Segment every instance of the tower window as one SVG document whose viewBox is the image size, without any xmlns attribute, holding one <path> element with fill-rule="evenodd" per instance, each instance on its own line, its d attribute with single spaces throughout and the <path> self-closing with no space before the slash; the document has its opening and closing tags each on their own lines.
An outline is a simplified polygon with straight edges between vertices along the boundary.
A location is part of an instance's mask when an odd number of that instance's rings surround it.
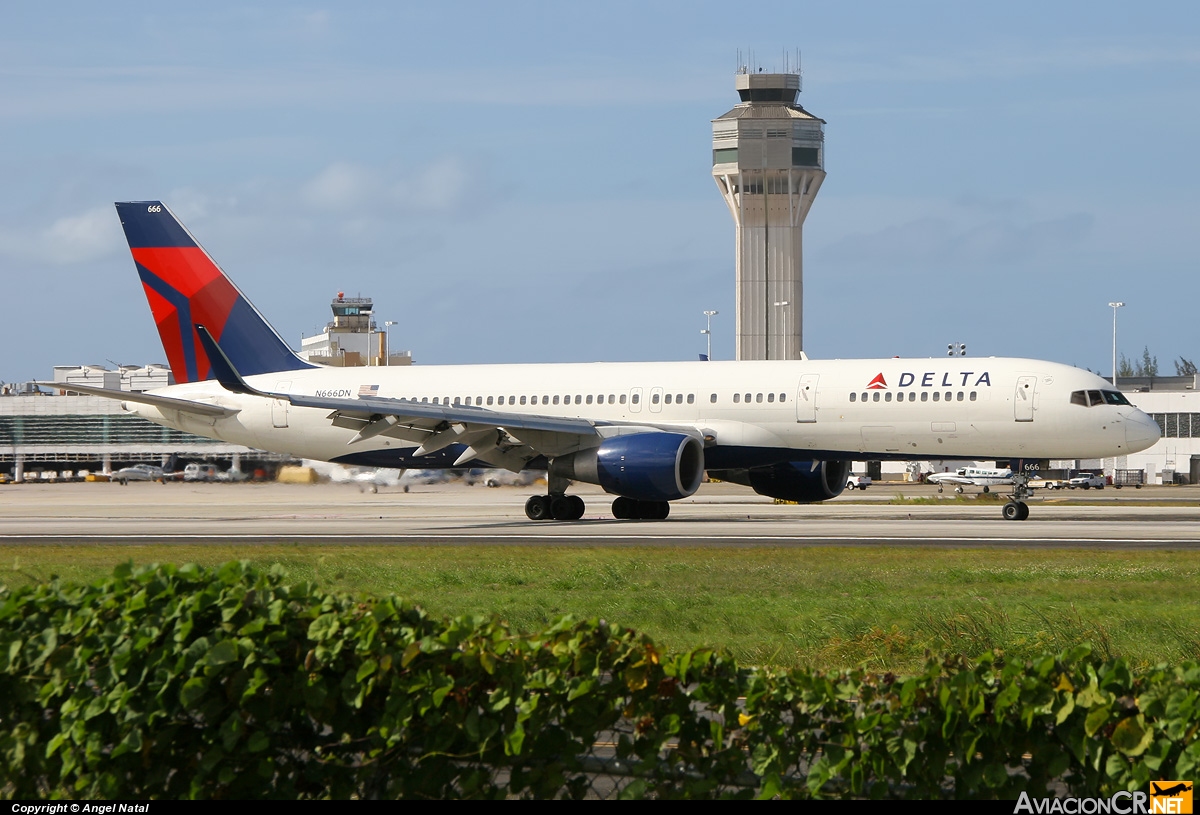
<svg viewBox="0 0 1200 815">
<path fill-rule="evenodd" d="M 792 147 L 792 166 L 815 167 L 819 166 L 819 153 L 818 148 L 808 147 Z"/>
<path fill-rule="evenodd" d="M 738 159 L 738 152 L 737 148 L 726 148 L 722 149 L 713 149 L 713 164 L 733 163 L 737 163 Z"/>
</svg>

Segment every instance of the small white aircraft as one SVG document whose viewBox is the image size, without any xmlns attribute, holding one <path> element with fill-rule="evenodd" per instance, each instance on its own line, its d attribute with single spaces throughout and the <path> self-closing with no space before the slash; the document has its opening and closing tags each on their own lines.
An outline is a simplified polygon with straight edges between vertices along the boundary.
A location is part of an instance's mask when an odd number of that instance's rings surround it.
<svg viewBox="0 0 1200 815">
<path fill-rule="evenodd" d="M 579 521 L 586 509 L 580 496 L 566 494 L 573 481 L 596 484 L 615 497 L 610 510 L 617 519 L 663 520 L 671 503 L 697 492 L 706 471 L 724 481 L 741 484 L 764 496 L 802 503 L 824 502 L 844 491 L 853 460 L 1004 459 L 1019 471 L 1026 460 L 1119 457 L 1151 447 L 1160 437 L 1159 426 L 1106 381 L 1087 371 L 1054 362 L 1017 358 L 832 360 L 324 367 L 299 358 L 163 203 L 155 201 L 117 203 L 116 207 L 177 385 L 139 393 L 72 385 L 73 390 L 120 400 L 130 411 L 160 425 L 259 449 L 354 466 L 405 469 L 498 468 L 547 472 L 546 494 L 529 496 L 524 509 L 530 520 Z M 1022 477 L 1002 513 L 1007 520 L 1027 519 L 1029 490 Z M 529 303 L 522 315 L 536 319 L 538 304 Z M 577 305 L 581 319 L 588 317 L 586 301 Z"/>
<path fill-rule="evenodd" d="M 938 485 L 938 493 L 943 492 L 943 485 L 954 485 L 956 493 L 962 494 L 965 486 L 981 486 L 984 493 L 988 493 L 991 486 L 1006 485 L 1012 485 L 1014 481 L 1014 472 L 1010 469 L 996 469 L 969 467 L 957 468 L 956 473 L 933 473 L 926 476 L 925 482 Z"/>
</svg>

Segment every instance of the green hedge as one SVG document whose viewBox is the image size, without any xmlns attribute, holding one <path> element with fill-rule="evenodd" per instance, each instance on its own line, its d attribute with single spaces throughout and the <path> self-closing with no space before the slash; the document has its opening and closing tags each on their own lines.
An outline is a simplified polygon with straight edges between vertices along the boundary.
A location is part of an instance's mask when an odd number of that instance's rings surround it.
<svg viewBox="0 0 1200 815">
<path fill-rule="evenodd" d="M 623 797 L 1014 797 L 1044 793 L 1050 783 L 1074 796 L 1146 788 L 1150 779 L 1193 778 L 1200 763 L 1200 664 L 1194 662 L 1133 675 L 1122 661 L 1092 661 L 1086 648 L 1020 665 L 989 653 L 972 665 L 931 660 L 920 676 L 901 678 L 853 670 L 840 673 L 774 672 L 742 668 L 727 656 L 706 649 L 666 656 L 646 637 L 596 621 L 563 620 L 545 631 L 521 635 L 496 619 L 436 620 L 397 597 L 353 598 L 286 581 L 282 574 L 232 562 L 216 569 L 122 566 L 105 582 L 88 586 L 58 583 L 0 591 L 0 795 L 11 797 L 146 798 L 573 797 L 619 792 Z"/>
</svg>

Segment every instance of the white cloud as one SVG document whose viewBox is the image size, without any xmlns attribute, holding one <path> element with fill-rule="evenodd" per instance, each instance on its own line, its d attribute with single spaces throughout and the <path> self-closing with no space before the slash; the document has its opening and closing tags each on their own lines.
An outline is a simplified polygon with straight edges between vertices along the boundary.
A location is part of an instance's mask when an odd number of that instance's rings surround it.
<svg viewBox="0 0 1200 815">
<path fill-rule="evenodd" d="M 94 261 L 120 251 L 122 247 L 119 229 L 114 229 L 115 217 L 111 206 L 99 206 L 79 214 L 61 217 L 44 227 L 31 229 L 7 228 L 0 230 L 0 257 L 28 264 L 62 266 Z"/>
</svg>

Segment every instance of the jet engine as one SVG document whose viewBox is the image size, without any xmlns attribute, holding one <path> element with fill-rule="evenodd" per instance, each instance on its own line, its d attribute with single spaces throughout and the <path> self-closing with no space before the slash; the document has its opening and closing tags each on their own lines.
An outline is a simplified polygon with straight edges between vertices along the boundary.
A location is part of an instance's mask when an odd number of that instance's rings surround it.
<svg viewBox="0 0 1200 815">
<path fill-rule="evenodd" d="M 598 447 L 555 458 L 550 464 L 549 471 L 551 475 L 599 485 L 608 493 L 639 501 L 670 501 L 692 495 L 699 488 L 704 472 L 703 444 L 696 438 L 685 434 L 652 432 L 618 436 L 606 440 Z"/>
<path fill-rule="evenodd" d="M 851 461 L 795 461 L 748 469 L 715 471 L 710 472 L 713 477 L 751 487 L 756 493 L 778 499 L 803 503 L 815 503 L 836 497 L 844 491 L 851 466 Z"/>
</svg>

